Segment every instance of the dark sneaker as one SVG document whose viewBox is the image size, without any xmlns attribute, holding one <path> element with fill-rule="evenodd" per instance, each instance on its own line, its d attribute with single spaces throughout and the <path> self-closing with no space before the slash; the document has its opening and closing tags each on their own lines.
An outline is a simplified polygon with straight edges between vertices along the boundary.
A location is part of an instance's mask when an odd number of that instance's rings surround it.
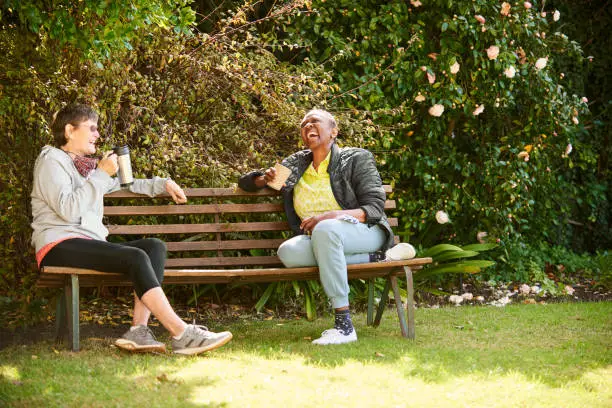
<svg viewBox="0 0 612 408">
<path fill-rule="evenodd" d="M 378 251 L 369 254 L 369 259 L 371 263 L 382 262 L 380 261 L 385 261 L 385 255 L 382 251 Z"/>
<path fill-rule="evenodd" d="M 130 329 L 120 338 L 116 340 L 114 344 L 119 348 L 133 352 L 155 352 L 166 353 L 166 347 L 164 343 L 158 342 L 148 326 L 138 325 L 134 330 Z"/>
<path fill-rule="evenodd" d="M 233 336 L 231 333 L 226 331 L 218 333 L 210 332 L 205 326 L 193 325 L 188 325 L 180 340 L 172 339 L 172 348 L 174 353 L 186 355 L 193 355 L 212 350 L 222 346 L 231 340 Z"/>
</svg>

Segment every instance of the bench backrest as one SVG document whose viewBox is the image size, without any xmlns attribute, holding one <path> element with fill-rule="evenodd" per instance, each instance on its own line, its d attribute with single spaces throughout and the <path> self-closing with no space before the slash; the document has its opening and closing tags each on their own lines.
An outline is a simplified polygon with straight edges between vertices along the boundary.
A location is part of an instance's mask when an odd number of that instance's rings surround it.
<svg viewBox="0 0 612 408">
<path fill-rule="evenodd" d="M 292 235 L 285 218 L 280 192 L 267 188 L 254 193 L 246 192 L 238 188 L 191 188 L 185 190 L 189 202 L 184 205 L 168 205 L 169 196 L 154 199 L 122 190 L 106 195 L 104 212 L 109 233 L 109 241 L 120 242 L 146 237 L 158 237 L 167 243 L 169 257 L 166 264 L 166 268 L 195 268 L 199 267 L 214 268 L 260 266 L 277 266 L 281 264 L 275 251 L 282 242 Z M 394 200 L 387 200 L 384 208 L 388 211 L 396 208 Z M 397 218 L 388 218 L 392 227 L 397 226 Z M 387 196 L 392 192 L 391 186 L 384 185 Z"/>
</svg>

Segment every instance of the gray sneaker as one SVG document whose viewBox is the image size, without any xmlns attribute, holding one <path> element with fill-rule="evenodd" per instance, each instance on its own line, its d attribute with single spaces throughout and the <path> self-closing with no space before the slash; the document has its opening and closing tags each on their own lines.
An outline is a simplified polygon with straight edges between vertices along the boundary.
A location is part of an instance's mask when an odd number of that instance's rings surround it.
<svg viewBox="0 0 612 408">
<path fill-rule="evenodd" d="M 140 325 L 133 330 L 129 330 L 120 338 L 116 340 L 114 344 L 119 348 L 133 352 L 155 352 L 166 353 L 166 346 L 164 343 L 158 342 L 148 326 Z"/>
<path fill-rule="evenodd" d="M 231 333 L 226 331 L 218 333 L 210 332 L 205 326 L 193 325 L 188 325 L 180 340 L 172 339 L 172 348 L 174 353 L 186 355 L 192 355 L 215 349 L 222 346 L 231 340 L 233 336 Z"/>
</svg>

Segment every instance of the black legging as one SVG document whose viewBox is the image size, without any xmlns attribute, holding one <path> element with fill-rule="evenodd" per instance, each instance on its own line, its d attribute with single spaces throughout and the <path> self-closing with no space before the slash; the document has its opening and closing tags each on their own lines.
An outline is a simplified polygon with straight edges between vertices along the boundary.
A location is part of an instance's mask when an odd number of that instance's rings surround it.
<svg viewBox="0 0 612 408">
<path fill-rule="evenodd" d="M 42 260 L 41 266 L 63 266 L 97 270 L 103 272 L 121 273 L 127 275 L 133 283 L 136 293 L 139 298 L 150 289 L 161 286 L 163 280 L 164 268 L 167 250 L 164 242 L 155 238 L 148 238 L 122 243 L 112 243 L 104 241 L 89 239 L 76 238 L 63 241 L 52 248 Z"/>
</svg>

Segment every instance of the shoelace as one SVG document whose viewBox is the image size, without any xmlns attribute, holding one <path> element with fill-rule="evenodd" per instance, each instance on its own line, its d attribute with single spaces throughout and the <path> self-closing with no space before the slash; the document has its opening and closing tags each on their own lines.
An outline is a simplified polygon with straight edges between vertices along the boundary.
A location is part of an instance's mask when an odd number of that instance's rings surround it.
<svg viewBox="0 0 612 408">
<path fill-rule="evenodd" d="M 200 325 L 196 325 L 194 321 L 194 325 L 193 323 L 192 326 L 200 330 L 207 332 L 209 332 L 209 330 L 206 326 Z"/>
</svg>

